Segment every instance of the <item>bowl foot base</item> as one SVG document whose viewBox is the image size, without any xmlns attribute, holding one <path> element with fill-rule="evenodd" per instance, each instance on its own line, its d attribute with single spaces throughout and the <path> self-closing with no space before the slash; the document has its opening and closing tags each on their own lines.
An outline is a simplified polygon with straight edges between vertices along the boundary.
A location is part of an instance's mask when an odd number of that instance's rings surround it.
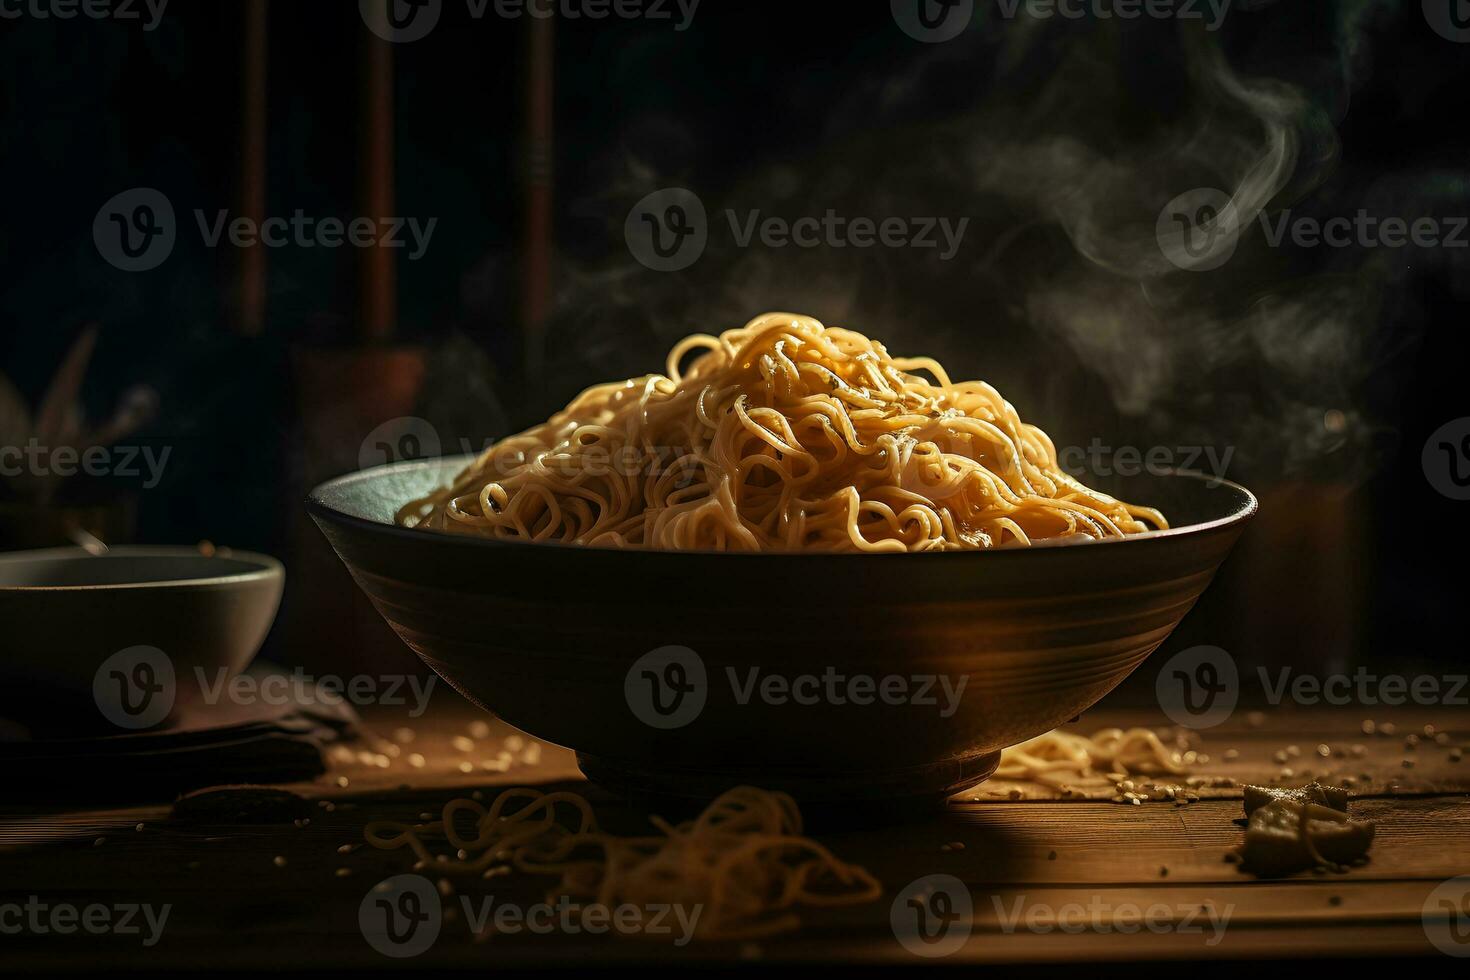
<svg viewBox="0 0 1470 980">
<path fill-rule="evenodd" d="M 891 817 L 898 819 L 919 817 L 942 809 L 950 796 L 972 788 L 991 776 L 999 764 L 1000 752 L 976 753 L 921 767 L 853 772 L 798 768 L 707 768 L 653 767 L 577 753 L 577 763 L 589 780 L 633 802 L 661 808 L 665 816 L 697 813 L 718 795 L 736 786 L 747 785 L 789 793 L 809 817 L 815 813 L 863 819 Z"/>
</svg>

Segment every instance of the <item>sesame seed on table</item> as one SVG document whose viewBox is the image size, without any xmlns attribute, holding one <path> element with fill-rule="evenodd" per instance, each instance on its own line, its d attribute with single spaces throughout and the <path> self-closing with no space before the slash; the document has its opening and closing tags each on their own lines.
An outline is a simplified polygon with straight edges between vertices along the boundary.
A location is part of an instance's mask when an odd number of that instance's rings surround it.
<svg viewBox="0 0 1470 980">
<path fill-rule="evenodd" d="M 891 927 L 890 906 L 908 884 L 929 875 L 952 875 L 968 888 L 973 909 L 969 937 L 946 961 L 1056 963 L 1320 954 L 1360 959 L 1436 953 L 1425 931 L 1426 900 L 1438 884 L 1470 871 L 1470 766 L 1459 749 L 1470 739 L 1470 712 L 1442 709 L 1384 709 L 1368 719 L 1360 710 L 1243 711 L 1222 727 L 1184 738 L 1202 781 L 1184 798 L 1159 793 L 1141 776 L 1132 792 L 1144 800 L 994 781 L 953 798 L 946 810 L 899 822 L 846 821 L 826 812 L 808 821 L 806 831 L 843 860 L 866 867 L 885 887 L 880 900 L 859 906 L 801 909 L 799 930 L 753 941 L 675 945 L 612 935 L 499 935 L 480 941 L 458 911 L 461 898 L 538 903 L 555 878 L 505 872 L 452 879 L 421 868 L 441 892 L 446 913 L 439 940 L 413 964 L 430 967 L 577 965 L 585 962 L 699 964 L 740 960 L 915 963 Z M 121 807 L 0 804 L 0 905 L 33 895 L 72 904 L 138 902 L 173 905 L 168 929 L 153 948 L 115 934 L 7 937 L 6 962 L 18 972 L 37 965 L 97 968 L 118 961 L 175 969 L 217 963 L 263 968 L 289 948 L 298 969 L 353 969 L 389 962 L 363 940 L 357 910 L 374 884 L 414 870 L 413 854 L 365 846 L 363 829 L 371 820 L 431 820 L 455 796 L 487 801 L 511 785 L 572 789 L 591 800 L 605 829 L 618 834 L 650 833 L 647 811 L 582 780 L 570 753 L 514 731 L 467 705 L 440 705 L 416 720 L 370 713 L 363 721 L 368 737 L 326 748 L 327 773 L 308 783 L 288 784 L 278 813 L 267 806 L 242 822 L 218 812 L 178 816 L 168 803 Z M 1367 863 L 1347 870 L 1258 880 L 1226 858 L 1241 843 L 1242 785 L 1299 785 L 1311 779 L 1351 785 L 1351 815 L 1379 824 Z M 1148 726 L 1170 739 L 1178 735 L 1155 712 L 1098 709 L 1068 728 L 1084 734 L 1109 727 Z M 1096 916 L 1121 908 L 1172 916 L 1178 928 L 1098 929 Z M 1060 913 L 1081 916 L 1077 929 L 1052 921 Z"/>
</svg>

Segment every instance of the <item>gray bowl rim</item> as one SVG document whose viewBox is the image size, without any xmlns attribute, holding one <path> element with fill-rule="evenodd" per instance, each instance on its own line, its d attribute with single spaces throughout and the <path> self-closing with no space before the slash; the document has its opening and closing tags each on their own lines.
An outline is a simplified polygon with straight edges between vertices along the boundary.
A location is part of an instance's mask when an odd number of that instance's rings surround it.
<svg viewBox="0 0 1470 980">
<path fill-rule="evenodd" d="M 227 555 L 204 556 L 195 546 L 115 546 L 99 557 L 79 547 L 66 547 L 17 551 L 0 553 L 0 565 L 23 564 L 31 562 L 94 557 L 143 558 L 193 558 L 205 561 L 230 561 L 256 566 L 247 570 L 204 576 L 131 582 L 68 585 L 12 585 L 0 583 L 0 594 L 22 594 L 124 591 L 158 589 L 206 588 L 255 582 L 283 580 L 284 566 L 278 559 L 259 553 L 230 548 Z"/>
<path fill-rule="evenodd" d="M 717 555 L 744 562 L 777 560 L 870 561 L 882 558 L 896 559 L 897 553 L 872 554 L 860 552 L 788 551 L 718 551 L 706 549 L 624 549 L 553 542 L 530 542 L 408 528 L 391 522 L 369 519 L 340 510 L 327 502 L 326 495 L 356 483 L 379 481 L 393 474 L 432 467 L 447 471 L 466 465 L 481 454 L 473 453 L 378 465 L 324 481 L 311 491 L 305 505 L 313 519 L 357 528 L 375 534 L 422 542 L 427 535 L 447 547 L 479 548 L 506 553 L 548 552 L 636 554 L 648 560 L 675 561 L 682 557 Z M 942 561 L 986 555 L 991 560 L 1005 560 L 1004 556 L 1032 554 L 1042 551 L 1068 551 L 1078 548 L 1115 548 L 1145 541 L 1176 539 L 1205 534 L 1249 521 L 1259 510 L 1259 501 L 1251 491 L 1236 482 L 1196 471 L 1172 470 L 1158 474 L 1166 477 L 1194 480 L 1212 485 L 1212 489 L 1228 488 L 1241 496 L 1241 503 L 1233 512 L 1208 521 L 1131 534 L 1125 537 L 1079 541 L 1045 541 L 1021 547 L 903 553 L 903 561 Z"/>
</svg>

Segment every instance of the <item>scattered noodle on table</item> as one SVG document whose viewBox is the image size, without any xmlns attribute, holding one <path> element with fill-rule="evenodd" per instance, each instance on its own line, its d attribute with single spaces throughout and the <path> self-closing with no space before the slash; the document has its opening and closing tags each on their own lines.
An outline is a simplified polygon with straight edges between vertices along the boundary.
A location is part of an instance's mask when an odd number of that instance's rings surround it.
<svg viewBox="0 0 1470 980">
<path fill-rule="evenodd" d="M 1106 780 L 1109 775 L 1182 775 L 1188 772 L 1180 754 L 1164 745 L 1155 732 L 1146 728 L 1109 728 L 1096 733 L 1091 737 L 1054 730 L 1004 750 L 993 778 L 1036 783 L 1056 788 Z"/>
<path fill-rule="evenodd" d="M 473 799 L 456 799 L 445 805 L 439 820 L 417 824 L 377 821 L 364 828 L 365 839 L 375 847 L 389 850 L 408 847 L 437 874 L 480 873 L 490 877 L 510 870 L 561 876 L 547 898 L 564 896 L 609 908 L 677 903 L 702 907 L 695 934 L 702 939 L 747 939 L 789 931 L 800 926 L 797 908 L 869 903 L 879 897 L 882 887 L 865 869 L 838 860 L 824 846 L 802 835 L 801 815 L 790 795 L 741 786 L 722 795 L 694 820 L 676 825 L 651 818 L 659 833 L 641 837 L 619 837 L 600 831 L 591 805 L 580 794 L 519 788 L 503 791 L 488 808 Z M 441 839 L 465 857 L 441 861 L 430 851 L 427 840 Z M 558 808 L 572 816 L 571 825 L 558 820 Z"/>
</svg>

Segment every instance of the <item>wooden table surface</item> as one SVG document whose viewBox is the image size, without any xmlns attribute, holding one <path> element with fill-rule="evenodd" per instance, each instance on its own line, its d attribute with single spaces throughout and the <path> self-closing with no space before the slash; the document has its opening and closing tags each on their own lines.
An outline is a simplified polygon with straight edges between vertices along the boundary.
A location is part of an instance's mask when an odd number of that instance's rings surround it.
<svg viewBox="0 0 1470 980">
<path fill-rule="evenodd" d="M 864 865 L 885 884 L 882 899 L 864 906 L 804 911 L 799 932 L 756 942 L 677 944 L 662 938 L 552 934 L 499 935 L 478 942 L 457 909 L 465 898 L 531 904 L 542 900 L 549 879 L 520 876 L 456 883 L 437 942 L 412 962 L 415 967 L 514 967 L 650 961 L 680 964 L 838 959 L 863 963 L 923 963 L 898 939 L 889 913 L 906 886 L 928 875 L 947 875 L 962 882 L 973 909 L 935 962 L 1097 963 L 1106 961 L 1234 958 L 1443 956 L 1426 930 L 1426 903 L 1437 886 L 1470 870 L 1470 759 L 1457 762 L 1454 747 L 1470 743 L 1470 712 L 1420 708 L 1376 713 L 1380 734 L 1362 734 L 1363 713 L 1338 710 L 1248 712 L 1195 739 L 1211 760 L 1197 772 L 1246 782 L 1352 778 L 1352 815 L 1378 821 L 1370 862 L 1351 871 L 1258 881 L 1225 859 L 1241 839 L 1239 790 L 1220 786 L 1192 805 L 1063 800 L 1036 788 L 992 782 L 951 801 L 948 811 L 886 826 L 812 826 L 808 830 L 844 860 Z M 592 798 L 607 829 L 629 833 L 646 830 L 645 815 L 582 782 L 568 753 L 491 726 L 470 707 L 440 703 L 424 718 L 369 717 L 373 738 L 330 751 L 332 773 L 310 784 L 287 787 L 307 798 L 305 820 L 250 824 L 173 820 L 169 805 L 64 810 L 0 805 L 0 963 L 16 970 L 50 968 L 290 967 L 299 971 L 393 965 L 364 940 L 358 909 L 376 882 L 412 870 L 410 853 L 359 847 L 367 821 L 435 813 L 450 798 L 512 785 L 567 785 Z M 149 947 L 142 936 L 7 930 L 6 904 L 26 901 L 45 903 L 172 906 L 159 940 Z M 1073 727 L 1082 733 L 1113 725 L 1163 725 L 1161 716 L 1099 709 Z M 1404 743 L 1427 725 L 1450 742 Z"/>
</svg>

